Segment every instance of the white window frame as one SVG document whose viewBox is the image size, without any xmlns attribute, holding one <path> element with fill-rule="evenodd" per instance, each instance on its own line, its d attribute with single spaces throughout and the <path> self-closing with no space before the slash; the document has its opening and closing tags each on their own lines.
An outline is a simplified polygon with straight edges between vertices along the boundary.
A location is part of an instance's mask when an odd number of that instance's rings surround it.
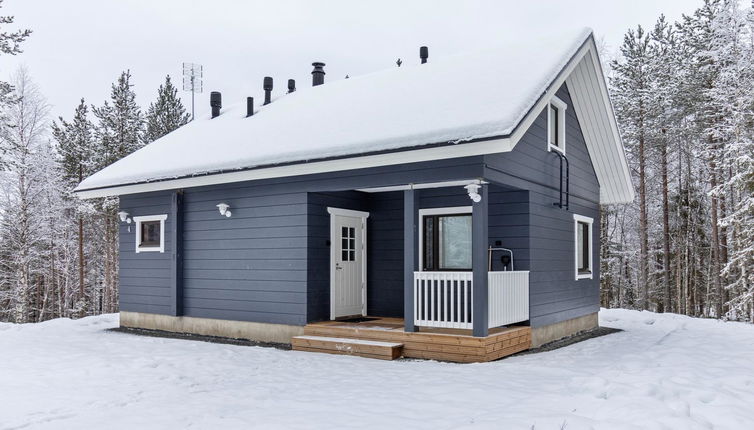
<svg viewBox="0 0 754 430">
<path fill-rule="evenodd" d="M 554 150 L 565 154 L 566 150 L 566 112 L 568 105 L 556 96 L 553 96 L 547 106 L 547 133 L 546 140 L 548 153 Z M 552 114 L 550 105 L 552 105 L 558 110 L 558 120 L 557 122 L 559 126 L 558 133 L 558 141 L 560 142 L 560 146 L 555 146 L 550 143 L 551 127 L 553 127 Z"/>
<path fill-rule="evenodd" d="M 148 252 L 157 252 L 164 253 L 165 249 L 165 221 L 169 215 L 166 214 L 160 214 L 162 215 L 139 216 L 132 217 L 135 224 L 135 253 Z M 144 247 L 140 246 L 141 230 L 141 226 L 143 222 L 153 222 L 155 221 L 160 221 L 160 243 L 159 247 Z"/>
<path fill-rule="evenodd" d="M 593 279 L 594 270 L 593 261 L 593 218 L 575 214 L 573 215 L 574 223 L 574 260 L 575 278 L 576 280 L 585 279 Z M 578 261 L 579 257 L 579 249 L 578 230 L 580 222 L 588 224 L 588 236 L 589 250 L 588 255 L 589 273 L 580 273 Z"/>
<path fill-rule="evenodd" d="M 423 271 L 423 261 L 424 225 L 424 216 L 441 215 L 472 214 L 473 206 L 458 206 L 456 207 L 435 208 L 419 209 L 418 213 L 419 219 L 418 230 L 419 228 L 418 237 L 418 271 Z"/>
</svg>

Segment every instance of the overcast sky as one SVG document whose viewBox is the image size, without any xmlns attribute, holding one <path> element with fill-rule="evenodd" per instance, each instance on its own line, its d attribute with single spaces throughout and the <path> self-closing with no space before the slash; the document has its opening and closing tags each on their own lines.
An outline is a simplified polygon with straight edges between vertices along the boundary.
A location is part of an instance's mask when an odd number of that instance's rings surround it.
<svg viewBox="0 0 754 430">
<path fill-rule="evenodd" d="M 287 78 L 296 78 L 298 87 L 311 84 L 311 61 L 326 61 L 326 81 L 392 67 L 399 56 L 407 63 L 418 62 L 418 46 L 427 45 L 430 49 L 430 59 L 484 46 L 492 41 L 507 41 L 512 44 L 526 44 L 526 36 L 558 29 L 589 26 L 615 51 L 627 28 L 638 25 L 651 26 L 661 12 L 673 20 L 693 11 L 702 0 L 633 0 L 481 1 L 463 0 L 445 1 L 383 0 L 371 1 L 144 0 L 5 0 L 0 15 L 15 15 L 18 26 L 31 28 L 34 32 L 23 46 L 25 52 L 17 57 L 0 56 L 0 74 L 7 76 L 20 65 L 26 65 L 52 106 L 52 115 L 69 118 L 82 96 L 88 103 L 100 104 L 109 94 L 110 85 L 123 69 L 131 69 L 139 103 L 144 107 L 155 97 L 157 88 L 167 73 L 180 83 L 181 62 L 195 62 L 204 65 L 205 93 L 197 96 L 197 113 L 206 110 L 210 90 L 222 91 L 225 104 L 240 102 L 248 95 L 259 96 L 263 76 L 274 76 L 276 91 L 284 91 Z M 184 92 L 184 102 L 191 99 Z"/>
</svg>

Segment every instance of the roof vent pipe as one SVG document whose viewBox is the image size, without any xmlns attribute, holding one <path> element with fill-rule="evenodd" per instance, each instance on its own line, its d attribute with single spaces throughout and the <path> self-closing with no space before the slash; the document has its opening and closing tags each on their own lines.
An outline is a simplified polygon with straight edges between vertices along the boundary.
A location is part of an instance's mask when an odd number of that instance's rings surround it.
<svg viewBox="0 0 754 430">
<path fill-rule="evenodd" d="M 314 68 L 312 72 L 311 71 L 312 77 L 312 85 L 314 86 L 323 85 L 324 81 L 325 72 L 323 68 L 325 65 L 325 63 L 319 62 L 315 62 L 311 64 Z"/>
<path fill-rule="evenodd" d="M 211 117 L 212 119 L 220 115 L 220 111 L 222 106 L 222 100 L 221 93 L 216 91 L 212 91 L 210 95 Z"/>
<path fill-rule="evenodd" d="M 254 105 L 254 98 L 252 97 L 247 97 L 246 102 L 247 100 L 247 113 L 246 117 L 249 117 L 253 115 Z"/>
<path fill-rule="evenodd" d="M 425 64 L 427 62 L 428 56 L 428 47 L 426 46 L 421 46 L 420 48 L 420 52 L 421 64 Z"/>
<path fill-rule="evenodd" d="M 273 78 L 271 77 L 264 77 L 263 84 L 263 88 L 265 92 L 265 99 L 263 104 L 266 105 L 270 103 L 271 101 L 271 92 L 273 88 Z"/>
<path fill-rule="evenodd" d="M 296 92 L 295 91 L 296 89 L 295 84 L 295 80 L 293 79 L 288 79 L 288 93 Z"/>
</svg>

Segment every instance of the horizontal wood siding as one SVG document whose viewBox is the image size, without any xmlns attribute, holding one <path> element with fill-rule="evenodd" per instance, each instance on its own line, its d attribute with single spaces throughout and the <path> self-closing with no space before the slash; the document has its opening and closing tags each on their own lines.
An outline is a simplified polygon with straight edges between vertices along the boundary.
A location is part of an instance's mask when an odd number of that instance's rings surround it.
<svg viewBox="0 0 754 430">
<path fill-rule="evenodd" d="M 329 216 L 326 212 L 327 205 L 369 211 L 373 196 L 351 190 L 360 188 L 399 185 L 414 181 L 429 182 L 475 178 L 483 173 L 482 157 L 463 158 L 295 177 L 273 179 L 186 189 L 184 193 L 184 220 L 183 315 L 198 317 L 302 325 L 308 320 L 329 319 L 329 249 L 326 245 L 329 235 Z M 121 308 L 128 311 L 164 314 L 170 314 L 170 238 L 166 235 L 166 253 L 133 254 L 135 237 L 121 225 Z M 121 197 L 121 208 L 136 216 L 169 213 L 171 192 L 154 192 Z M 375 285 L 386 285 L 387 293 L 382 297 L 376 287 L 373 293 L 374 312 L 392 315 L 402 306 L 402 297 L 389 290 L 403 287 L 392 281 L 393 274 L 374 269 Z M 375 208 L 375 225 L 384 230 L 374 244 L 385 247 L 386 261 L 375 260 L 376 267 L 389 267 L 395 255 L 390 238 L 399 234 L 389 220 L 396 215 L 389 204 L 382 209 L 381 202 Z M 228 203 L 232 212 L 232 218 L 221 217 L 216 206 L 220 202 Z M 169 217 L 165 226 L 168 233 L 171 221 Z M 379 224 L 380 219 L 387 219 L 387 224 Z M 384 274 L 385 283 L 377 281 Z"/>
<path fill-rule="evenodd" d="M 528 195 L 528 228 L 529 244 L 528 267 L 519 265 L 516 257 L 517 268 L 530 270 L 530 323 L 534 328 L 597 312 L 599 308 L 599 186 L 567 87 L 563 85 L 556 95 L 568 105 L 566 112 L 566 155 L 570 162 L 570 212 L 552 205 L 558 201 L 559 161 L 556 155 L 548 153 L 546 149 L 547 124 L 546 111 L 542 112 L 512 152 L 485 156 L 486 168 L 485 176 L 500 183 L 529 190 Z M 574 228 L 573 213 L 594 218 L 593 255 L 594 274 L 593 279 L 574 280 Z M 503 210 L 524 212 L 523 206 L 507 207 Z M 525 215 L 521 214 L 520 222 L 524 222 Z M 526 241 L 524 236 L 515 240 Z"/>
<path fill-rule="evenodd" d="M 368 228 L 367 293 L 367 308 L 368 314 L 390 317 L 403 317 L 403 309 L 403 191 L 398 192 L 378 193 L 370 195 L 370 217 L 367 224 Z"/>
<path fill-rule="evenodd" d="M 169 215 L 165 222 L 165 252 L 148 252 L 136 253 L 135 224 L 119 223 L 119 258 L 120 310 L 125 311 L 166 314 L 170 314 L 171 294 L 171 255 L 173 244 L 169 233 L 174 221 Z M 171 191 L 162 191 L 153 193 L 121 196 L 120 201 L 120 207 L 129 212 L 129 217 L 140 216 L 170 214 L 171 204 Z"/>
<path fill-rule="evenodd" d="M 298 325 L 305 323 L 306 305 L 306 262 L 307 256 L 306 237 L 307 215 L 306 193 L 292 189 L 275 191 L 263 186 L 248 184 L 234 186 L 217 186 L 189 189 L 184 192 L 184 224 L 183 237 L 184 259 L 183 282 L 183 300 L 184 316 Z M 221 216 L 216 205 L 222 202 L 229 204 L 233 216 L 229 218 Z"/>
</svg>

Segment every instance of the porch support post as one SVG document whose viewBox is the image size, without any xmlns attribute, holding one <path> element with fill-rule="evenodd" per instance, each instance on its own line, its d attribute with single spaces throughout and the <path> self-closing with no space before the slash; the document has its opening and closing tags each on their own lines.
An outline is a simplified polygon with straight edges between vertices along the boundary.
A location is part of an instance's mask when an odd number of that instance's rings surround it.
<svg viewBox="0 0 754 430">
<path fill-rule="evenodd" d="M 473 336 L 484 337 L 488 335 L 488 236 L 488 185 L 483 184 L 478 192 L 482 198 L 479 202 L 473 202 L 472 217 L 472 267 L 473 271 L 472 290 L 472 300 Z"/>
<path fill-rule="evenodd" d="M 417 193 L 414 189 L 404 190 L 404 330 L 407 332 L 415 332 L 417 330 L 414 324 L 414 272 L 417 266 L 417 211 Z"/>
</svg>

